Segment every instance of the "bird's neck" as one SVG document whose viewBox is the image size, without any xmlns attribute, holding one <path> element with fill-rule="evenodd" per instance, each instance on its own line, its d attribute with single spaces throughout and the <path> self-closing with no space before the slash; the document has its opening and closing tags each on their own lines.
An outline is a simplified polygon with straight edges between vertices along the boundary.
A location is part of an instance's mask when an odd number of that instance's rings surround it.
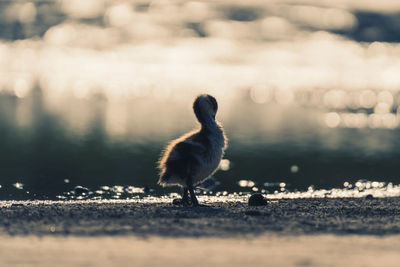
<svg viewBox="0 0 400 267">
<path fill-rule="evenodd" d="M 218 131 L 220 128 L 218 124 L 214 118 L 208 116 L 203 120 L 199 123 L 201 123 L 201 130 L 204 131 L 212 131 L 210 132 Z"/>
</svg>

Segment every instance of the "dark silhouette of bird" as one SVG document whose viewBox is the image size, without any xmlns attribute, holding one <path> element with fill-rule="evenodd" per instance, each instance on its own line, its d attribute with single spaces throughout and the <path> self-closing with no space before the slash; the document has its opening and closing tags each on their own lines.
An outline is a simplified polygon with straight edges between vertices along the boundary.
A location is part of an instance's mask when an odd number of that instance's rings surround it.
<svg viewBox="0 0 400 267">
<path fill-rule="evenodd" d="M 198 129 L 188 133 L 175 140 L 171 141 L 164 150 L 159 161 L 160 177 L 157 183 L 163 186 L 179 186 L 183 188 L 181 204 L 188 205 L 198 206 L 199 204 L 194 192 L 194 187 L 209 178 L 217 169 L 221 159 L 227 146 L 227 140 L 222 126 L 215 118 L 218 107 L 216 99 L 212 95 L 203 94 L 197 96 L 193 104 L 193 109 L 197 119 L 200 123 L 201 127 Z"/>
</svg>

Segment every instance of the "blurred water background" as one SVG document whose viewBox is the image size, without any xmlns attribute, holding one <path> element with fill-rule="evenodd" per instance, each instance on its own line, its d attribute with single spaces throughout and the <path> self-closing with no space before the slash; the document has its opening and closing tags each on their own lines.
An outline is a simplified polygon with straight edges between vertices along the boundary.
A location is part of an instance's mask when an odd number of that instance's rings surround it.
<svg viewBox="0 0 400 267">
<path fill-rule="evenodd" d="M 285 190 L 302 190 L 348 186 L 361 179 L 386 183 L 400 184 L 399 166 L 400 152 L 399 132 L 400 110 L 400 1 L 347 0 L 325 1 L 317 0 L 249 1 L 158 1 L 62 0 L 9 1 L 1 0 L 0 5 L 0 199 L 51 199 L 80 185 L 93 189 L 115 185 L 145 187 L 155 194 L 163 194 L 171 189 L 158 188 L 156 164 L 162 147 L 170 140 L 195 127 L 196 121 L 191 109 L 191 101 L 198 93 L 211 93 L 219 102 L 218 118 L 225 127 L 230 143 L 220 171 L 215 174 L 218 185 L 215 191 L 236 192 L 246 190 L 270 192 L 281 190 L 283 182 Z"/>
</svg>

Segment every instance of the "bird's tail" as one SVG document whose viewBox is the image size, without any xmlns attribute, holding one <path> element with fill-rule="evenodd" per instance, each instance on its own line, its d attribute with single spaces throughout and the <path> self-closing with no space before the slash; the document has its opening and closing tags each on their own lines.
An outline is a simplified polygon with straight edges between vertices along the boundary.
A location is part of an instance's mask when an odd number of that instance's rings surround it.
<svg viewBox="0 0 400 267">
<path fill-rule="evenodd" d="M 168 181 L 171 175 L 170 174 L 168 171 L 162 171 L 164 172 L 160 173 L 160 177 L 158 181 L 158 184 L 162 186 L 166 186 L 168 183 Z"/>
<path fill-rule="evenodd" d="M 158 181 L 158 184 L 164 187 L 169 186 L 180 186 L 182 187 L 187 186 L 185 182 L 181 177 L 169 172 L 168 173 L 168 170 L 163 173 L 160 174 L 160 177 Z"/>
</svg>

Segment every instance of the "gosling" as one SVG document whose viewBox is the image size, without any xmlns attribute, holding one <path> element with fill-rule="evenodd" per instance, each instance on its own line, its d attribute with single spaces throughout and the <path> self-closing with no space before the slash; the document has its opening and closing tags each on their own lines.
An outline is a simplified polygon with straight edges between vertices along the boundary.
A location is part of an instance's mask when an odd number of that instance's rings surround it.
<svg viewBox="0 0 400 267">
<path fill-rule="evenodd" d="M 160 170 L 160 177 L 157 183 L 162 186 L 179 186 L 183 188 L 181 204 L 185 205 L 200 206 L 194 192 L 194 187 L 206 180 L 216 171 L 227 147 L 227 140 L 222 126 L 215 118 L 218 107 L 216 99 L 212 95 L 203 94 L 197 96 L 193 104 L 193 108 L 195 115 L 201 126 L 199 129 L 192 131 L 169 143 L 164 150 L 161 156 L 158 167 Z M 189 192 L 190 194 L 190 202 L 189 199 Z"/>
</svg>

